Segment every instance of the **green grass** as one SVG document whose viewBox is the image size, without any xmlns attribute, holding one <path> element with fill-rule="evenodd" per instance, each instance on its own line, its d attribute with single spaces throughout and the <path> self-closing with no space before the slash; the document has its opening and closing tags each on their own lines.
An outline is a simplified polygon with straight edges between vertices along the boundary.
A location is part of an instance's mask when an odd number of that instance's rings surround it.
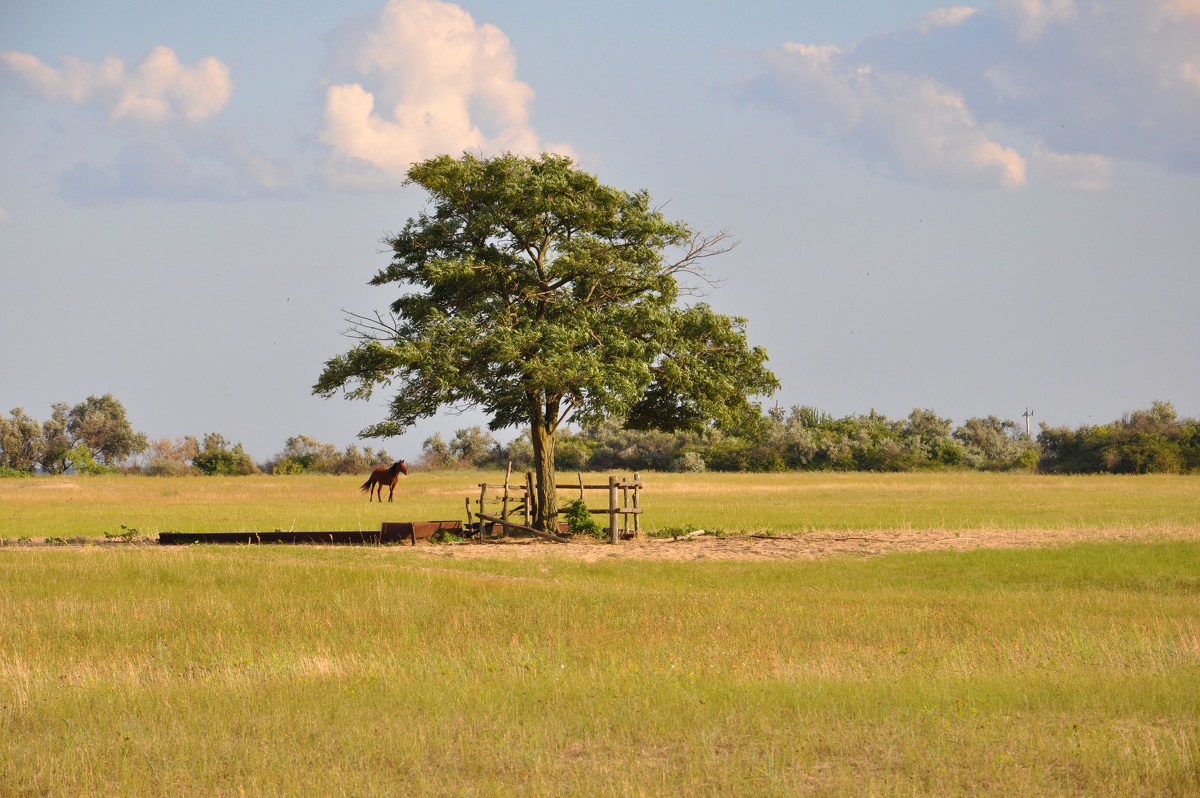
<svg viewBox="0 0 1200 798">
<path fill-rule="evenodd" d="M 646 529 L 687 526 L 724 529 L 728 533 L 766 531 L 787 534 L 833 529 L 997 529 L 1194 528 L 1200 525 L 1200 476 L 1055 476 L 973 473 L 861 474 L 645 474 L 643 502 Z M 101 537 L 131 526 L 150 536 L 162 532 L 309 530 L 376 530 L 382 520 L 424 520 L 465 518 L 464 498 L 478 498 L 478 483 L 502 484 L 500 472 L 415 473 L 400 480 L 394 503 L 369 504 L 358 488 L 363 478 L 317 476 L 216 478 L 72 477 L 0 480 L 0 537 Z M 606 501 L 600 494 L 588 494 L 589 506 L 598 507 Z M 579 495 L 564 489 L 563 502 Z"/>
<path fill-rule="evenodd" d="M 65 548 L 0 550 L 0 795 L 368 795 L 374 794 L 555 795 L 1197 795 L 1200 786 L 1200 546 L 1192 541 L 1135 544 L 1084 544 L 1049 550 L 946 552 L 810 562 L 618 562 L 587 564 L 558 559 L 456 560 L 450 550 L 391 548 Z"/>
</svg>

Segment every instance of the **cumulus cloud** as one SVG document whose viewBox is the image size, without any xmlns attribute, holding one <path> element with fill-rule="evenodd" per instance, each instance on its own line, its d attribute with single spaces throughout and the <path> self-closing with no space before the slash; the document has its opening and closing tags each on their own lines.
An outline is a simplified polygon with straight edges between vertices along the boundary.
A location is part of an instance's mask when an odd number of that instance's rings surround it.
<svg viewBox="0 0 1200 798">
<path fill-rule="evenodd" d="M 923 15 L 914 26 L 919 33 L 929 33 L 933 28 L 953 27 L 961 24 L 977 13 L 978 9 L 971 7 L 960 6 L 955 7 L 935 9 Z"/>
<path fill-rule="evenodd" d="M 206 200 L 217 201 L 262 197 L 286 197 L 296 194 L 296 187 L 290 166 L 277 159 L 272 159 L 250 144 L 240 127 L 194 133 L 186 137 L 141 139 L 125 144 L 111 165 L 102 168 L 81 162 L 60 177 L 60 194 L 71 203 L 93 205 L 134 198 L 151 198 L 184 201 Z"/>
<path fill-rule="evenodd" d="M 892 33 L 872 36 L 847 49 L 791 43 L 764 53 L 762 71 L 744 86 L 744 96 L 788 112 L 804 132 L 825 136 L 897 179 L 962 185 L 1021 186 L 1029 180 L 1047 179 L 1080 189 L 1094 190 L 1117 185 L 1117 159 L 1139 161 L 1177 170 L 1200 171 L 1200 0 L 996 0 L 989 9 L 947 8 L 928 13 L 912 25 Z"/>
<path fill-rule="evenodd" d="M 802 127 L 842 143 L 864 154 L 884 171 L 916 180 L 953 185 L 1019 187 L 1026 183 L 1026 162 L 1016 151 L 993 141 L 979 124 L 959 92 L 927 76 L 878 71 L 856 58 L 855 53 L 836 48 L 789 44 L 764 56 L 771 70 L 773 99 L 795 115 Z"/>
<path fill-rule="evenodd" d="M 190 66 L 181 63 L 172 48 L 159 46 L 152 49 L 137 66 L 130 68 L 119 58 L 109 55 L 96 65 L 74 56 L 63 56 L 56 70 L 28 52 L 0 51 L 0 67 L 28 94 L 53 103 L 97 108 L 113 122 L 125 120 L 153 125 L 176 122 L 201 122 L 221 113 L 232 95 L 233 85 L 229 67 L 215 58 L 205 58 Z"/>
<path fill-rule="evenodd" d="M 399 183 L 413 162 L 442 153 L 456 154 L 465 150 L 535 154 L 544 148 L 530 122 L 529 111 L 535 92 L 516 78 L 516 60 L 506 34 L 490 24 L 478 25 L 467 11 L 456 5 L 435 0 L 391 0 L 376 16 L 342 26 L 330 39 L 330 67 L 339 78 L 326 87 L 319 138 L 330 150 L 321 174 L 328 184 L 342 188 L 368 188 Z"/>
<path fill-rule="evenodd" d="M 250 143 L 242 127 L 214 127 L 214 119 L 227 107 L 235 87 L 229 67 L 214 57 L 204 58 L 191 65 L 182 64 L 171 47 L 156 46 L 133 68 L 112 54 L 95 64 L 70 55 L 60 58 L 56 69 L 31 54 L 14 51 L 0 51 L 0 72 L 28 95 L 55 104 L 91 109 L 101 114 L 120 137 L 132 131 L 137 138 L 123 143 L 113 163 L 103 166 L 79 163 L 59 177 L 60 193 L 71 202 L 86 204 L 149 197 L 176 200 L 220 200 L 293 195 L 297 184 L 286 162 L 270 157 Z"/>
<path fill-rule="evenodd" d="M 1033 171 L 1066 188 L 1089 191 L 1104 190 L 1114 187 L 1116 172 L 1115 166 L 1111 160 L 1102 156 L 1082 154 L 1070 155 L 1053 152 L 1039 142 L 1033 148 L 1032 161 Z"/>
<path fill-rule="evenodd" d="M 998 16 L 1015 30 L 1018 42 L 1028 42 L 1038 39 L 1052 26 L 1071 22 L 1078 19 L 1079 13 L 1075 0 L 997 0 L 994 5 L 994 9 Z"/>
</svg>

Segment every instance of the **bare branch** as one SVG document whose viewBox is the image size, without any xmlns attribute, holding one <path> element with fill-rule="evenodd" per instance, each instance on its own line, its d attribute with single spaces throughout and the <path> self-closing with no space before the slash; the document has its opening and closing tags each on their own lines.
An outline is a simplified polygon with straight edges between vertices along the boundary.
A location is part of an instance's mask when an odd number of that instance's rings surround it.
<svg viewBox="0 0 1200 798">
<path fill-rule="evenodd" d="M 372 317 L 352 312 L 343 308 L 342 311 L 346 322 L 351 326 L 342 332 L 344 336 L 362 341 L 394 340 L 400 333 L 400 323 L 395 315 L 389 313 L 386 319 L 379 311 L 374 311 Z"/>
<path fill-rule="evenodd" d="M 729 232 L 724 230 L 707 236 L 701 232 L 694 234 L 683 254 L 677 261 L 667 266 L 666 271 L 671 274 L 688 274 L 701 280 L 710 288 L 717 288 L 723 281 L 710 277 L 703 263 L 705 259 L 730 252 L 740 244 Z M 681 295 L 700 296 L 706 292 L 698 286 L 680 285 Z"/>
</svg>

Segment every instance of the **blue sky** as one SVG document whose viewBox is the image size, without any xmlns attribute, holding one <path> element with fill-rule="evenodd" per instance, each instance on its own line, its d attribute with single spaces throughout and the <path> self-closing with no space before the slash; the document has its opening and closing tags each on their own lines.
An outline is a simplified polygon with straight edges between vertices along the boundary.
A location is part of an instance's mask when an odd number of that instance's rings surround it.
<svg viewBox="0 0 1200 798">
<path fill-rule="evenodd" d="M 767 348 L 783 387 L 771 403 L 812 405 L 837 415 L 877 410 L 895 418 L 925 406 L 960 423 L 975 415 L 1018 419 L 1027 407 L 1051 425 L 1105 422 L 1157 400 L 1173 401 L 1182 415 L 1200 416 L 1200 56 L 1200 0 L 1007 0 L 950 8 L 930 2 L 614 2 L 606 4 L 408 0 L 360 2 L 12 2 L 0 8 L 0 405 L 47 418 L 52 403 L 112 392 L 152 439 L 218 431 L 264 460 L 299 432 L 343 446 L 384 413 L 382 405 L 317 399 L 309 394 L 325 359 L 349 347 L 342 311 L 382 309 L 394 296 L 365 282 L 386 262 L 378 241 L 422 207 L 422 195 L 399 184 L 407 163 L 445 151 L 564 151 L 610 186 L 644 190 L 695 228 L 732 231 L 742 245 L 711 265 L 721 285 L 706 298 L 720 311 L 748 317 L 751 339 Z M 415 457 L 427 435 L 486 421 L 471 413 L 439 417 L 384 445 L 394 453 Z"/>
</svg>

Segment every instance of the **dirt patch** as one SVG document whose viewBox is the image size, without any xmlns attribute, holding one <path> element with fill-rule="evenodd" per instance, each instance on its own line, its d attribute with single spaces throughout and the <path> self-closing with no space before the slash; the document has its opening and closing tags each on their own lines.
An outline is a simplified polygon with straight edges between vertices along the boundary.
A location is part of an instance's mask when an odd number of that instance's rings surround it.
<svg viewBox="0 0 1200 798">
<path fill-rule="evenodd" d="M 970 530 L 964 531 L 930 530 L 876 531 L 857 533 L 835 531 L 810 533 L 803 536 L 701 536 L 690 538 L 623 541 L 615 546 L 591 540 L 575 540 L 565 545 L 529 540 L 497 541 L 484 544 L 466 543 L 417 546 L 418 551 L 433 557 L 493 559 L 550 558 L 589 562 L 628 559 L 683 561 L 811 560 L 839 556 L 874 556 L 888 553 L 944 550 L 961 551 L 985 548 L 1050 547 L 1086 541 L 1200 540 L 1200 528 L 1151 529 L 1055 530 Z"/>
<path fill-rule="evenodd" d="M 416 548 L 417 555 L 439 558 L 488 559 L 540 558 L 592 562 L 628 559 L 672 561 L 695 561 L 812 560 L 839 556 L 862 557 L 891 553 L 947 550 L 962 551 L 985 548 L 1053 547 L 1086 541 L 1134 541 L 1179 540 L 1200 541 L 1200 527 L 1075 530 L 915 530 L 825 531 L 793 536 L 740 535 L 719 537 L 710 535 L 672 539 L 647 538 L 623 541 L 615 546 L 588 538 L 576 538 L 567 544 L 557 544 L 534 538 L 512 538 L 479 544 L 472 542 L 433 544 L 422 540 Z M 155 538 L 141 536 L 132 540 L 86 538 L 0 539 L 2 548 L 51 547 L 65 546 L 95 548 L 139 547 L 158 546 Z"/>
</svg>

